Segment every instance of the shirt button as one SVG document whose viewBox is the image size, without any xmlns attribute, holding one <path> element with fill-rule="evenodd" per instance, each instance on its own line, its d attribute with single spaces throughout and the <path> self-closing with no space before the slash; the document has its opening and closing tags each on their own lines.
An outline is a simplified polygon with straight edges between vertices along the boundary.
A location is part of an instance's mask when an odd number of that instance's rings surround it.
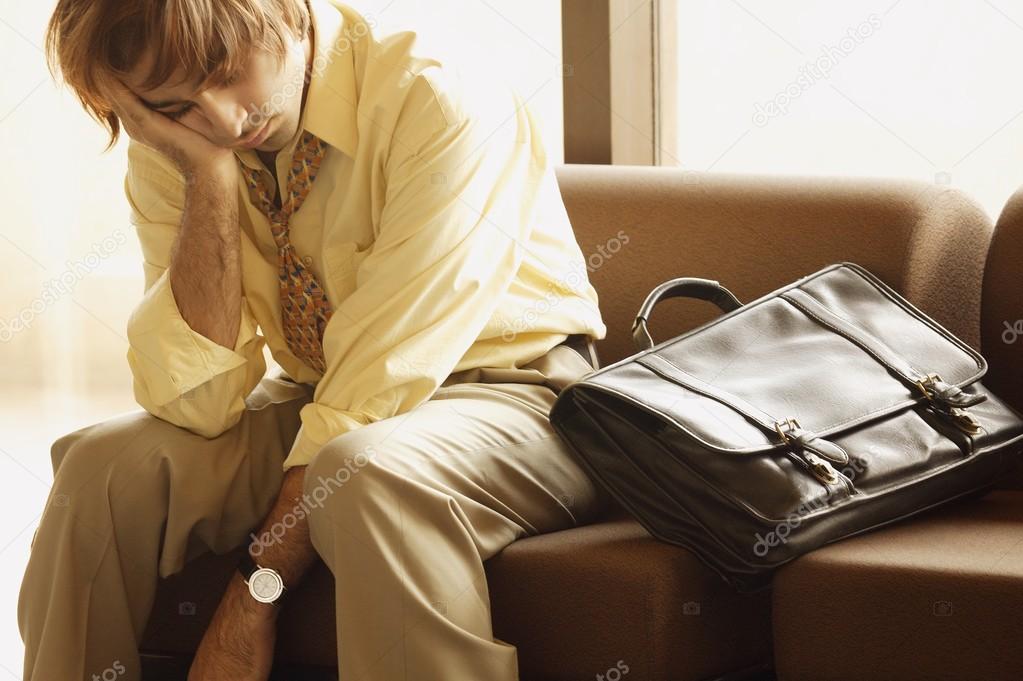
<svg viewBox="0 0 1023 681">
<path fill-rule="evenodd" d="M 313 261 L 312 257 L 307 255 L 307 256 L 302 257 L 302 261 L 304 265 L 308 266 L 312 266 Z"/>
</svg>

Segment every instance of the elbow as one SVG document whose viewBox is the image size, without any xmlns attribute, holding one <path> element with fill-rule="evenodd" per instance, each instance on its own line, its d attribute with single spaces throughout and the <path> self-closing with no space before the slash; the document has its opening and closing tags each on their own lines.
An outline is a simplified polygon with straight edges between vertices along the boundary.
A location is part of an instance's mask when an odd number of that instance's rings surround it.
<svg viewBox="0 0 1023 681">
<path fill-rule="evenodd" d="M 151 358 L 161 350 L 153 347 L 148 355 L 130 346 L 127 357 L 133 376 L 133 391 L 136 402 L 149 413 L 168 422 L 209 439 L 215 438 L 237 425 L 246 411 L 246 399 L 265 373 L 266 366 L 262 356 L 262 341 L 258 339 L 246 346 L 243 354 L 227 350 L 228 356 L 218 363 L 208 358 L 197 359 L 193 352 L 182 358 L 183 351 L 161 352 L 157 362 Z"/>
</svg>

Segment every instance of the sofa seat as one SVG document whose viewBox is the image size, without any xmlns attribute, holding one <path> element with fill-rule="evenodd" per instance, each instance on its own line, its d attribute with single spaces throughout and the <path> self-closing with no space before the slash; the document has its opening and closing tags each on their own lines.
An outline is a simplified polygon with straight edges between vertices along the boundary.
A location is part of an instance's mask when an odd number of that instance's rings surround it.
<svg viewBox="0 0 1023 681">
<path fill-rule="evenodd" d="M 793 561 L 778 572 L 773 588 L 773 617 L 776 669 L 780 681 L 925 681 L 1018 681 L 1023 678 L 1023 545 L 1023 491 L 998 490 L 982 498 L 953 503 L 889 527 L 824 547 Z"/>
<path fill-rule="evenodd" d="M 586 679 L 615 678 L 608 670 L 621 669 L 623 678 L 693 681 L 715 678 L 726 671 L 738 677 L 745 670 L 758 667 L 770 659 L 770 597 L 767 591 L 751 595 L 739 595 L 688 551 L 654 540 L 644 528 L 617 508 L 604 522 L 519 540 L 486 563 L 496 636 L 518 646 L 521 678 L 539 681 L 578 681 Z"/>
<path fill-rule="evenodd" d="M 739 596 L 687 551 L 657 541 L 616 505 L 600 523 L 518 540 L 486 563 L 496 637 L 519 647 L 520 674 L 523 681 L 577 681 L 627 667 L 631 678 L 694 681 L 716 677 L 725 669 L 739 673 L 761 667 L 770 657 L 770 605 L 769 592 Z M 203 554 L 186 564 L 184 570 L 162 581 L 141 647 L 150 655 L 187 656 L 196 649 L 242 551 L 237 549 L 225 555 Z M 336 665 L 333 576 L 320 560 L 294 592 L 279 616 L 275 661 L 330 668 Z"/>
</svg>

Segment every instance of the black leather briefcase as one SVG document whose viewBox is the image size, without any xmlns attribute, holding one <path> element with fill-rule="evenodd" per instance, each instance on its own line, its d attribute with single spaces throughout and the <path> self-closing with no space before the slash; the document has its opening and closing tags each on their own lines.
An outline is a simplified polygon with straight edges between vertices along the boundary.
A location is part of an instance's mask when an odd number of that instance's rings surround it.
<svg viewBox="0 0 1023 681">
<path fill-rule="evenodd" d="M 984 358 L 861 266 L 846 262 L 832 265 L 745 305 L 715 281 L 690 278 L 671 280 L 653 290 L 641 309 L 633 329 L 639 353 L 595 371 L 562 390 L 550 414 L 551 422 L 591 475 L 657 539 L 688 548 L 725 579 L 744 591 L 767 586 L 773 569 L 817 547 L 983 490 L 1017 463 L 1023 451 L 1023 417 L 981 385 L 988 366 Z M 655 347 L 646 330 L 646 321 L 659 300 L 682 296 L 714 301 L 727 314 Z"/>
</svg>

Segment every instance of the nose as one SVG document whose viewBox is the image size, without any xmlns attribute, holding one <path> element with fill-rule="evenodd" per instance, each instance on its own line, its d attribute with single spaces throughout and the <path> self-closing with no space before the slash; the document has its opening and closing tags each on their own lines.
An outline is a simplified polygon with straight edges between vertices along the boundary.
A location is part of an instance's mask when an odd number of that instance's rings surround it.
<svg viewBox="0 0 1023 681">
<path fill-rule="evenodd" d="M 236 142 L 251 130 L 245 130 L 245 123 L 249 114 L 243 106 L 226 92 L 217 92 L 208 90 L 199 94 L 197 98 L 212 128 L 214 136 L 226 144 L 231 144 Z"/>
</svg>

